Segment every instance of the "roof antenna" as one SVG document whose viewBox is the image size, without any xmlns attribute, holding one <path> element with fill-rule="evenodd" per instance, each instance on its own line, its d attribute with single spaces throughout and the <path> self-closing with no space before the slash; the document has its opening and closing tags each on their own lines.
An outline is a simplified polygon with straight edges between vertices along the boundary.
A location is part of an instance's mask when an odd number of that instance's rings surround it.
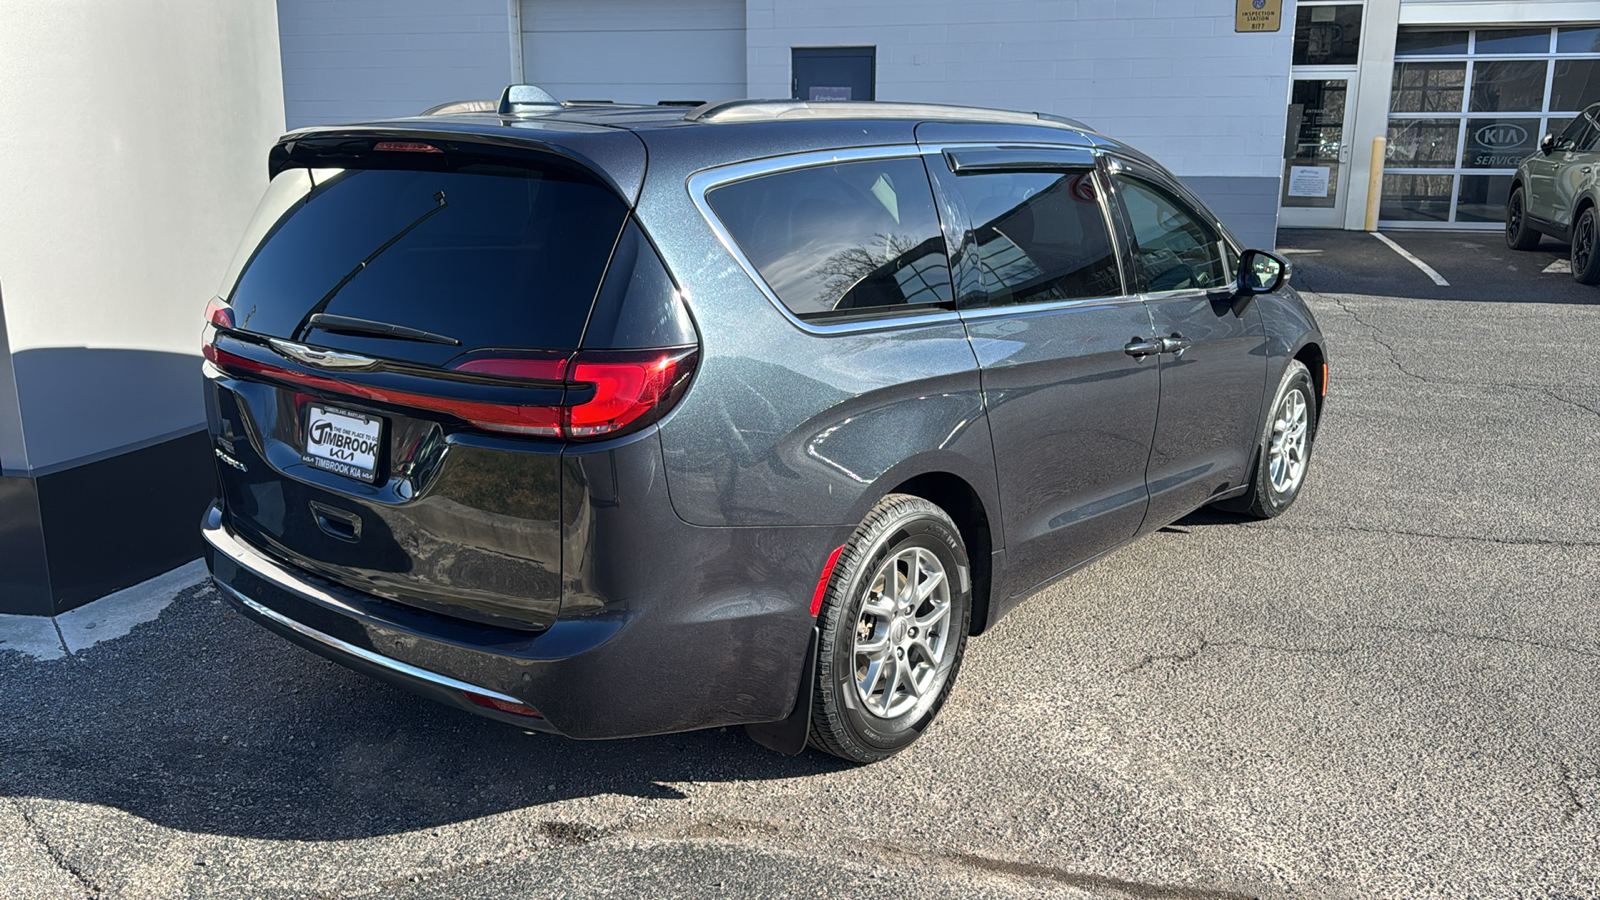
<svg viewBox="0 0 1600 900">
<path fill-rule="evenodd" d="M 498 103 L 498 114 L 504 116 L 558 111 L 562 109 L 560 102 L 552 95 L 538 86 L 529 84 L 514 84 L 506 87 Z"/>
</svg>

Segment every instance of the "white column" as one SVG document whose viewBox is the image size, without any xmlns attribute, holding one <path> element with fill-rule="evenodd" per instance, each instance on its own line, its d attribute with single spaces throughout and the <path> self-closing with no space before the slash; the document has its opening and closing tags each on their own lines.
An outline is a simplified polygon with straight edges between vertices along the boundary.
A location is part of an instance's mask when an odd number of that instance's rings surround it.
<svg viewBox="0 0 1600 900">
<path fill-rule="evenodd" d="M 1347 230 L 1361 230 L 1364 226 L 1372 159 L 1373 138 L 1386 135 L 1397 28 L 1399 20 L 1401 0 L 1366 0 L 1359 56 L 1356 91 L 1357 103 L 1351 133 L 1352 149 L 1343 227 Z"/>
</svg>

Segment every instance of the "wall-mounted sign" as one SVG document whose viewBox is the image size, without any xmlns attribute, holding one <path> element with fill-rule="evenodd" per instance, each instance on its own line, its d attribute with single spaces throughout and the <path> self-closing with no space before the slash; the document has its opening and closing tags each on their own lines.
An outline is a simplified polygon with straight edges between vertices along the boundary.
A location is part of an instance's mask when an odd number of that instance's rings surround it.
<svg viewBox="0 0 1600 900">
<path fill-rule="evenodd" d="M 1282 13 L 1282 0 L 1236 0 L 1236 17 L 1235 30 L 1239 33 L 1268 32 L 1277 32 L 1281 29 Z"/>
<path fill-rule="evenodd" d="M 848 86 L 812 86 L 809 90 L 808 101 L 848 101 L 852 99 L 852 88 Z"/>
</svg>

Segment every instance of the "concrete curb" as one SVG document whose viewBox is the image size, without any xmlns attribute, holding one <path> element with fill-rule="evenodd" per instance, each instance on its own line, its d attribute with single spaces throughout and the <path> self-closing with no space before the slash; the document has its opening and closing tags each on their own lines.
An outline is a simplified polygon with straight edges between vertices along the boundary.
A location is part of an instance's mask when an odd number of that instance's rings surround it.
<svg viewBox="0 0 1600 900">
<path fill-rule="evenodd" d="M 104 641 L 125 636 L 137 625 L 156 619 L 179 592 L 206 579 L 209 573 L 203 560 L 198 560 L 54 617 L 0 614 L 0 651 L 13 650 L 40 660 L 60 659 Z"/>
</svg>

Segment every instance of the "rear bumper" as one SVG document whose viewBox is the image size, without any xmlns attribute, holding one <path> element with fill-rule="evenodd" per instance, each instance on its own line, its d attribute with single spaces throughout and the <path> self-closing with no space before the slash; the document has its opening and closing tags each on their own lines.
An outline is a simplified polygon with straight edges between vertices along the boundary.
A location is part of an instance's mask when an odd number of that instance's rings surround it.
<svg viewBox="0 0 1600 900">
<path fill-rule="evenodd" d="M 437 614 L 346 588 L 274 559 L 231 532 L 215 504 L 202 521 L 207 561 L 215 581 L 243 614 L 294 643 L 347 667 L 441 703 L 520 727 L 578 738 L 613 738 L 780 720 L 792 710 L 811 620 L 803 597 L 795 604 L 770 596 L 729 605 L 727 596 L 653 605 L 618 603 L 588 615 L 559 619 L 542 633 L 507 629 Z M 503 712 L 468 701 L 465 691 L 536 708 L 542 718 Z M 719 543 L 745 544 L 744 529 L 691 529 Z M 806 535 L 824 545 L 833 535 Z M 687 557 L 705 559 L 686 546 Z"/>
</svg>

